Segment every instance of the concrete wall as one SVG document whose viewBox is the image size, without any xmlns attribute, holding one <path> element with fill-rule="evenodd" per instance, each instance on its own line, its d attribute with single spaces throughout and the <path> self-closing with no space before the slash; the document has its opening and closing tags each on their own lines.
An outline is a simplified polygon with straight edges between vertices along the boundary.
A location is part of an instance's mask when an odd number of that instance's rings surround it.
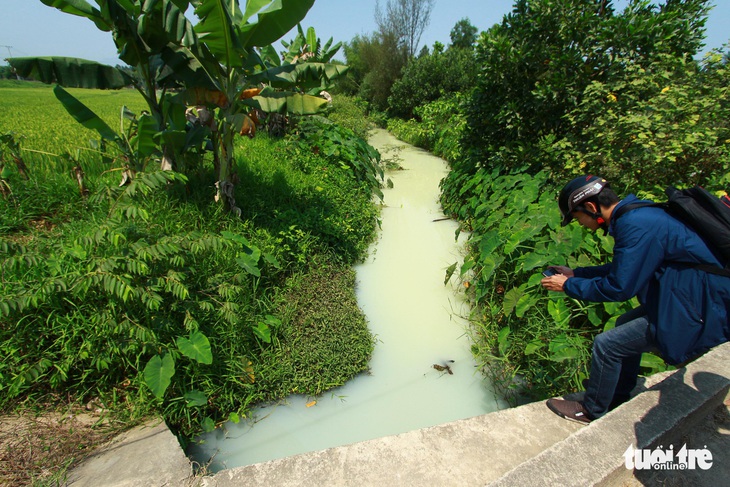
<svg viewBox="0 0 730 487">
<path fill-rule="evenodd" d="M 116 441 L 69 474 L 70 485 L 121 486 L 131 485 L 248 486 L 335 486 L 339 487 L 446 486 L 508 486 L 667 485 L 726 485 L 730 476 L 730 415 L 725 405 L 730 387 L 730 347 L 730 342 L 713 350 L 677 372 L 650 377 L 632 400 L 587 426 L 561 419 L 539 402 L 411 432 L 223 471 L 211 476 L 190 478 L 191 467 L 167 430 L 143 429 L 137 434 L 130 432 L 127 440 Z M 623 455 L 630 445 L 639 449 L 667 448 L 672 443 L 677 451 L 685 442 L 688 448 L 706 448 L 714 455 L 711 469 L 682 472 L 650 472 L 627 469 Z"/>
<path fill-rule="evenodd" d="M 639 449 L 669 449 L 671 444 L 677 452 L 685 442 L 689 448 L 704 448 L 700 442 L 716 439 L 711 433 L 696 436 L 694 442 L 688 442 L 701 424 L 726 428 L 728 421 L 727 407 L 721 408 L 727 400 L 730 387 L 730 344 L 725 344 L 656 383 L 637 395 L 630 401 L 528 461 L 518 466 L 492 485 L 499 486 L 528 485 L 532 486 L 575 485 L 630 485 L 637 480 L 640 484 L 656 475 L 652 472 L 627 470 L 623 454 L 629 446 Z M 694 476 L 702 481 L 698 485 L 727 485 L 729 471 L 730 432 L 719 431 L 719 440 L 711 451 L 714 457 L 712 469 L 706 472 L 696 469 Z M 710 482 L 709 476 L 721 473 L 722 483 Z M 721 418 L 712 417 L 719 409 Z"/>
</svg>

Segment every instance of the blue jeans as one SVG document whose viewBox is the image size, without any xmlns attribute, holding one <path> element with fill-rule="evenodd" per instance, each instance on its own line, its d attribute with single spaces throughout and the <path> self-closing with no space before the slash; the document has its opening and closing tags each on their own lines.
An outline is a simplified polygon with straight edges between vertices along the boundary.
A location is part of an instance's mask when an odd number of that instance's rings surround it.
<svg viewBox="0 0 730 487">
<path fill-rule="evenodd" d="M 615 328 L 597 335 L 593 343 L 591 371 L 583 402 L 584 407 L 593 420 L 605 415 L 613 407 L 629 399 L 631 390 L 636 386 L 642 353 L 657 350 L 656 343 L 650 330 L 647 316 L 642 308 L 638 307 L 619 317 Z"/>
</svg>

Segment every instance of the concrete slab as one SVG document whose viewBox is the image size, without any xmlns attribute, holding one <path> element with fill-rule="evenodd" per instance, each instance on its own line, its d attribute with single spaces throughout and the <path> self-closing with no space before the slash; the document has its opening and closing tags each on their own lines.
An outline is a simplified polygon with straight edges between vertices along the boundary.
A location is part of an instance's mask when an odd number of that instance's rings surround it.
<svg viewBox="0 0 730 487">
<path fill-rule="evenodd" d="M 548 410 L 543 401 L 402 434 L 227 470 L 201 478 L 190 478 L 191 466 L 174 437 L 162 422 L 136 429 L 118 439 L 69 474 L 69 484 L 75 486 L 191 486 L 210 487 L 253 486 L 282 487 L 331 485 L 339 487 L 458 486 L 494 486 L 613 485 L 630 486 L 647 485 L 670 478 L 670 485 L 719 485 L 730 477 L 730 410 L 721 408 L 730 388 L 730 347 L 730 343 L 717 348 L 679 371 L 652 376 L 639 388 L 637 397 L 588 426 L 563 420 Z M 623 454 L 630 444 L 642 449 L 688 441 L 698 449 L 705 445 L 717 457 L 711 475 L 693 471 L 675 484 L 673 478 L 625 469 Z"/>
<path fill-rule="evenodd" d="M 154 420 L 125 432 L 103 447 L 79 466 L 69 472 L 66 484 L 75 487 L 127 487 L 184 486 L 189 480 L 192 473 L 191 465 L 184 453 L 177 439 L 162 420 Z"/>
<path fill-rule="evenodd" d="M 566 421 L 551 413 L 541 402 L 397 435 L 223 471 L 213 476 L 200 479 L 200 485 L 205 487 L 256 486 L 279 487 L 334 485 L 339 487 L 392 486 L 427 486 L 483 485 L 502 476 L 507 471 L 582 428 L 579 424 Z"/>
<path fill-rule="evenodd" d="M 698 360 L 679 370 L 597 421 L 517 467 L 496 482 L 491 487 L 501 487 L 521 485 L 548 486 L 628 485 L 633 479 L 646 476 L 646 472 L 626 468 L 623 454 L 631 446 L 637 449 L 668 449 L 673 443 L 679 451 L 683 438 L 715 412 L 727 398 L 730 390 L 730 344 L 726 344 L 711 351 Z M 726 444 L 722 450 L 728 451 L 730 445 Z M 726 442 L 728 436 L 719 439 Z"/>
</svg>

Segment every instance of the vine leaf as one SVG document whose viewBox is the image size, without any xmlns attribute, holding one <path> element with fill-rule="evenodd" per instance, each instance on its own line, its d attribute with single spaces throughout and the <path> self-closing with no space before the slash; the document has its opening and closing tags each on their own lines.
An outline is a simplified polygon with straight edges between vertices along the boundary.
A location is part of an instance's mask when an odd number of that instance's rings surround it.
<svg viewBox="0 0 730 487">
<path fill-rule="evenodd" d="M 571 317 L 571 311 L 563 298 L 558 300 L 552 300 L 548 301 L 548 312 L 555 322 L 558 328 L 565 328 L 567 327 Z"/>
<path fill-rule="evenodd" d="M 519 301 L 524 295 L 524 290 L 517 288 L 513 288 L 505 293 L 503 303 L 503 312 L 506 317 L 512 312 Z"/>
<path fill-rule="evenodd" d="M 447 268 L 445 274 L 444 285 L 446 285 L 449 281 L 454 273 L 456 269 L 457 263 L 455 262 Z"/>
</svg>

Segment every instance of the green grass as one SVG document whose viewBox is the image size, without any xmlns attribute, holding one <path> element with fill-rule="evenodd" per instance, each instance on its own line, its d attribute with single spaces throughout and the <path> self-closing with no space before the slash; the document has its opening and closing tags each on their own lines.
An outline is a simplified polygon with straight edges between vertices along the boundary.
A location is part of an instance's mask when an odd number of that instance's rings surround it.
<svg viewBox="0 0 730 487">
<path fill-rule="evenodd" d="M 99 160 L 91 152 L 89 141 L 99 137 L 95 132 L 80 125 L 69 115 L 54 95 L 49 86 L 35 83 L 5 81 L 0 87 L 3 95 L 0 104 L 3 115 L 0 119 L 0 133 L 13 132 L 22 138 L 23 153 L 27 160 L 31 170 L 52 170 L 59 161 L 57 156 L 65 152 L 74 153 L 80 149 L 83 158 L 95 161 Z M 147 106 L 138 92 L 129 89 L 109 91 L 95 90 L 67 89 L 71 93 L 98 115 L 112 128 L 119 129 L 121 122 L 121 107 L 126 106 L 137 114 Z M 83 168 L 89 173 L 89 167 Z"/>
<path fill-rule="evenodd" d="M 205 160 L 183 179 L 173 173 L 139 174 L 133 185 L 117 189 L 120 174 L 91 151 L 81 150 L 78 160 L 85 172 L 89 196 L 81 195 L 68 161 L 53 155 L 85 147 L 91 134 L 68 117 L 48 86 L 0 84 L 0 110 L 13 116 L 0 120 L 0 134 L 12 129 L 31 176 L 25 180 L 8 157 L 3 181 L 10 190 L 0 201 L 0 408 L 6 412 L 24 403 L 99 400 L 117 417 L 130 422 L 149 414 L 161 414 L 184 439 L 229 419 L 244 417 L 255 402 L 282 398 L 291 393 L 316 395 L 340 385 L 367 368 L 373 340 L 355 300 L 352 264 L 362 259 L 375 234 L 378 211 L 372 200 L 372 187 L 357 178 L 340 155 L 323 156 L 317 148 L 293 139 L 275 139 L 261 132 L 255 139 L 241 138 L 236 143 L 237 200 L 243 214 L 239 219 L 213 202 L 215 180 L 211 161 Z M 74 93 L 114 127 L 121 104 L 141 110 L 136 93 L 80 90 Z M 340 120 L 361 127 L 363 115 L 349 108 Z M 149 371 L 160 373 L 153 382 Z"/>
</svg>

